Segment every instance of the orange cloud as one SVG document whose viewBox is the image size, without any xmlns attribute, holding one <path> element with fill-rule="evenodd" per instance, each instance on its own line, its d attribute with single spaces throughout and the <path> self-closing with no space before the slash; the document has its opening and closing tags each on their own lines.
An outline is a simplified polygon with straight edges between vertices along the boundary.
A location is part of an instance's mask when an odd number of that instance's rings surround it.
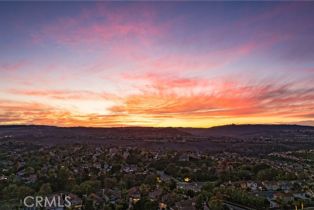
<svg viewBox="0 0 314 210">
<path fill-rule="evenodd" d="M 152 74 L 148 74 L 141 77 L 126 76 L 126 79 L 136 81 L 136 85 L 143 80 L 142 86 L 137 86 L 138 92 L 120 97 L 113 94 L 98 93 L 87 91 L 43 90 L 39 91 L 31 90 L 10 90 L 11 94 L 39 97 L 45 97 L 62 101 L 67 99 L 96 101 L 97 100 L 107 100 L 112 101 L 114 105 L 106 109 L 108 114 L 80 114 L 70 109 L 60 108 L 38 103 L 7 101 L 0 101 L 0 114 L 1 124 L 14 124 L 18 123 L 35 124 L 47 124 L 69 126 L 83 125 L 88 126 L 123 126 L 127 125 L 158 126 L 200 126 L 205 127 L 214 123 L 219 124 L 243 122 L 243 123 L 272 122 L 285 122 L 300 121 L 305 118 L 312 119 L 313 114 L 312 110 L 314 98 L 314 92 L 312 88 L 290 84 L 279 85 L 269 84 L 251 84 L 234 80 L 212 80 L 196 78 L 174 77 L 169 77 Z"/>
<path fill-rule="evenodd" d="M 110 110 L 114 113 L 145 116 L 153 118 L 160 116 L 167 118 L 185 119 L 186 121 L 192 118 L 206 119 L 219 118 L 228 118 L 232 119 L 240 117 L 244 117 L 248 119 L 252 117 L 269 117 L 276 116 L 280 118 L 291 117 L 297 117 L 295 114 L 302 112 L 309 113 L 313 105 L 314 94 L 311 88 L 295 88 L 290 85 L 274 85 L 266 84 L 254 85 L 242 84 L 238 82 L 216 81 L 210 81 L 202 79 L 173 78 L 163 77 L 156 75 L 147 75 L 142 78 L 135 78 L 138 80 L 147 80 L 145 86 L 140 88 L 141 93 L 132 95 L 125 97 L 123 102 L 119 105 L 113 106 Z"/>
<path fill-rule="evenodd" d="M 149 120 L 142 119 L 122 114 L 110 114 L 106 115 L 92 114 L 80 115 L 66 110 L 51 106 L 43 104 L 37 103 L 21 102 L 15 101 L 6 101 L 2 100 L 0 103 L 0 124 L 38 124 L 45 125 L 68 126 L 107 126 L 111 127 L 115 126 L 138 125 L 152 125 Z"/>
</svg>

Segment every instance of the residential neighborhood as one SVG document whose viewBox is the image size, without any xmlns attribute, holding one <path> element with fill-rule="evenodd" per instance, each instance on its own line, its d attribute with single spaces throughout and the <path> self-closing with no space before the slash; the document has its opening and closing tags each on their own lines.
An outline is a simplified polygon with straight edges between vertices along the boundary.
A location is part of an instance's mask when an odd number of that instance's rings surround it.
<svg viewBox="0 0 314 210">
<path fill-rule="evenodd" d="M 0 201 L 0 209 L 30 209 L 24 206 L 23 199 L 27 196 L 47 196 L 48 198 L 69 196 L 71 203 L 70 207 L 55 207 L 45 208 L 50 210 L 69 209 L 87 210 L 140 209 L 194 210 L 247 209 L 307 209 L 314 206 L 314 150 L 301 150 L 290 152 L 281 152 L 271 153 L 262 157 L 245 156 L 234 153 L 227 153 L 209 154 L 200 152 L 156 151 L 146 150 L 133 147 L 108 147 L 101 145 L 73 144 L 53 146 L 30 144 L 12 140 L 1 142 L 0 151 L 0 184 L 1 188 Z M 46 209 L 41 207 L 32 209 Z"/>
</svg>

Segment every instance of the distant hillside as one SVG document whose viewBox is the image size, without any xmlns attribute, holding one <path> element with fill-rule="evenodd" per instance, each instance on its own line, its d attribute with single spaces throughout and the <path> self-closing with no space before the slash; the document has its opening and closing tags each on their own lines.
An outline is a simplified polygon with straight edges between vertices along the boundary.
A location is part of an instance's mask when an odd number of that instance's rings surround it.
<svg viewBox="0 0 314 210">
<path fill-rule="evenodd" d="M 245 125 L 227 125 L 208 128 L 166 128 L 144 127 L 129 127 L 107 128 L 79 127 L 58 127 L 52 126 L 30 125 L 16 125 L 0 126 L 0 136 L 10 135 L 19 136 L 23 136 L 28 135 L 40 137 L 41 136 L 56 136 L 60 137 L 69 136 L 78 136 L 109 137 L 120 138 L 118 137 L 135 138 L 149 138 L 156 137 L 160 138 L 167 137 L 186 137 L 190 136 L 213 137 L 219 137 L 223 136 L 232 137 L 244 137 L 267 136 L 277 136 L 289 134 L 289 135 L 312 134 L 314 133 L 314 127 L 309 126 L 291 125 L 285 125 L 247 124 Z"/>
<path fill-rule="evenodd" d="M 100 138 L 98 137 L 115 138 L 134 138 L 138 139 L 147 138 L 172 138 L 186 136 L 191 136 L 192 134 L 186 132 L 175 128 L 163 128 L 141 127 L 130 127 L 108 128 L 79 127 L 57 127 L 51 126 L 29 125 L 9 125 L 7 126 L 0 126 L 0 136 L 8 136 L 12 135 L 16 137 L 24 136 L 47 137 L 45 136 L 56 137 L 93 137 Z"/>
<path fill-rule="evenodd" d="M 38 144 L 53 145 L 71 144 L 75 143 L 94 144 L 112 147 L 116 146 L 121 147 L 133 147 L 156 150 L 198 151 L 205 151 L 213 153 L 226 151 L 244 154 L 266 154 L 277 151 L 288 151 L 314 148 L 314 127 L 293 125 L 230 125 L 207 128 L 163 128 L 141 127 L 99 128 L 77 127 L 72 127 L 68 128 L 62 127 L 26 125 L 13 125 L 9 126 L 0 126 L 0 142 L 11 141 L 20 141 Z"/>
<path fill-rule="evenodd" d="M 193 134 L 191 135 L 206 136 L 212 136 L 216 137 L 220 136 L 239 137 L 248 137 L 271 136 L 300 135 L 314 135 L 314 127 L 310 126 L 290 125 L 273 125 L 255 124 L 257 125 L 250 124 L 245 125 L 231 125 L 219 126 L 208 128 L 187 128 L 181 129 L 184 131 Z"/>
</svg>

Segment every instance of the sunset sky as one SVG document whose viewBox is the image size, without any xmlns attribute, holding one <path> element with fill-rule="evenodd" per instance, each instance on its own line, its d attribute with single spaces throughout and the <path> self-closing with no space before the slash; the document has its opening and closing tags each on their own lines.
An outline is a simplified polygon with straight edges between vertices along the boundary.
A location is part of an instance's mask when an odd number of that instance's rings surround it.
<svg viewBox="0 0 314 210">
<path fill-rule="evenodd" d="M 0 2 L 0 124 L 37 124 L 65 126 L 160 126 L 207 127 L 226 124 L 261 123 L 292 123 L 314 125 L 314 2 L 223 2 L 150 2 L 109 2 L 41 2 Z"/>
</svg>

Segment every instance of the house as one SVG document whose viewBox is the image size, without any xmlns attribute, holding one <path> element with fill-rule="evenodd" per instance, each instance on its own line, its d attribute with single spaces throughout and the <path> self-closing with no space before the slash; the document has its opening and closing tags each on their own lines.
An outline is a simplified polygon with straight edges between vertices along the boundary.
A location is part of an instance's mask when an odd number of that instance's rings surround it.
<svg viewBox="0 0 314 210">
<path fill-rule="evenodd" d="M 173 178 L 170 176 L 165 174 L 164 171 L 157 171 L 157 174 L 160 180 L 166 182 L 171 180 Z"/>
<path fill-rule="evenodd" d="M 162 190 L 161 189 L 157 189 L 149 193 L 149 195 L 148 195 L 151 200 L 157 200 L 161 197 L 162 193 Z"/>
<path fill-rule="evenodd" d="M 107 188 L 101 190 L 102 193 L 101 194 L 105 201 L 108 202 L 115 204 L 113 203 L 115 203 L 122 198 L 121 191 L 120 189 L 116 188 L 111 189 Z"/>
<path fill-rule="evenodd" d="M 263 184 L 263 185 L 266 189 L 267 190 L 271 190 L 276 191 L 280 189 L 280 187 L 278 183 L 274 181 L 265 181 L 261 183 Z"/>
<path fill-rule="evenodd" d="M 251 182 L 247 182 L 247 188 L 248 188 L 252 191 L 256 191 L 258 188 L 258 184 L 256 182 L 250 181 Z"/>
<path fill-rule="evenodd" d="M 179 210 L 196 210 L 195 206 L 196 202 L 196 200 L 195 200 L 196 198 L 192 198 L 194 199 L 183 200 L 179 202 L 175 203 L 175 207 Z"/>
<path fill-rule="evenodd" d="M 72 193 L 71 193 L 68 195 L 70 199 L 69 198 L 71 205 L 71 209 L 80 210 L 82 209 L 82 200 L 76 195 Z"/>
<path fill-rule="evenodd" d="M 202 187 L 204 186 L 204 183 L 198 182 L 189 182 L 191 183 L 183 182 L 178 182 L 177 185 L 177 189 L 190 190 L 194 191 L 195 192 L 200 192 Z"/>
<path fill-rule="evenodd" d="M 141 194 L 139 188 L 140 187 L 133 187 L 129 189 L 128 194 L 129 197 L 133 204 L 134 203 L 135 203 L 140 200 L 141 196 Z"/>
<path fill-rule="evenodd" d="M 238 185 L 240 188 L 246 190 L 247 188 L 247 183 L 244 181 L 240 182 L 239 181 Z"/>
<path fill-rule="evenodd" d="M 281 200 L 285 203 L 287 203 L 294 200 L 294 198 L 292 194 L 291 193 L 275 192 L 273 196 L 273 200 Z"/>
<path fill-rule="evenodd" d="M 123 166 L 121 170 L 123 172 L 128 173 L 132 173 L 137 171 L 138 169 L 136 165 L 125 165 L 127 166 Z"/>
</svg>

